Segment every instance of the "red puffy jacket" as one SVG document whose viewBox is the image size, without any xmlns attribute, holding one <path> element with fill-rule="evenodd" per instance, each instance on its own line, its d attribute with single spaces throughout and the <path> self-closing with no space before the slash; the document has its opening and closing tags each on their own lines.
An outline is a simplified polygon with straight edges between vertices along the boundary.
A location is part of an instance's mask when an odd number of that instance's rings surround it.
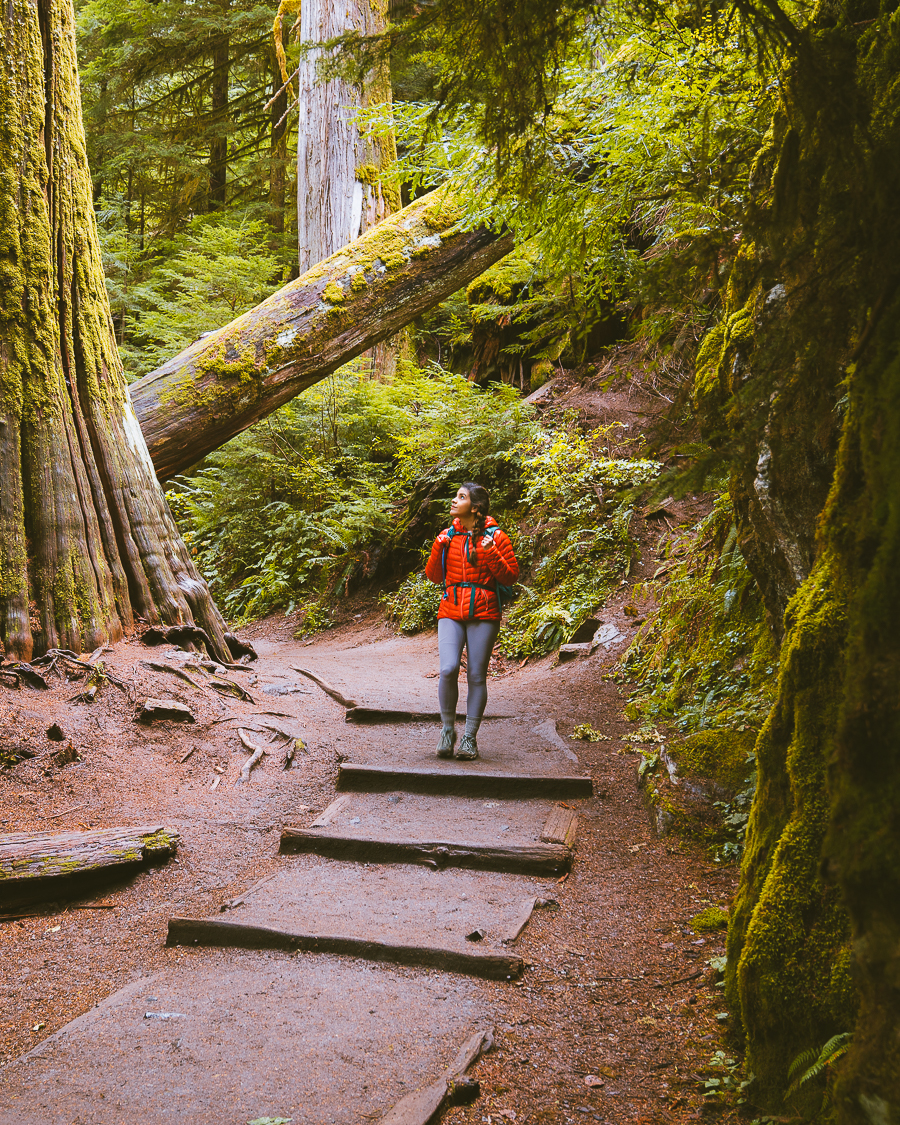
<svg viewBox="0 0 900 1125">
<path fill-rule="evenodd" d="M 444 552 L 446 548 L 446 591 L 439 608 L 438 619 L 497 621 L 501 615 L 499 600 L 496 591 L 497 584 L 512 585 L 518 580 L 519 568 L 510 540 L 491 516 L 486 518 L 486 528 L 497 528 L 491 537 L 484 537 L 476 544 L 470 543 L 471 535 L 456 518 L 452 524 L 454 534 L 448 538 L 448 528 L 435 541 L 424 572 L 430 581 L 440 584 L 444 582 Z"/>
</svg>

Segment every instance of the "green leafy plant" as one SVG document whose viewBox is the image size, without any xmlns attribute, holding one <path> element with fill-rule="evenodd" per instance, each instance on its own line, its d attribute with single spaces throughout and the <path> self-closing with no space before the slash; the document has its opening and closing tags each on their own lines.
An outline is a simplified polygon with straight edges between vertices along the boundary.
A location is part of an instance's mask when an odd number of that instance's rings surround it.
<svg viewBox="0 0 900 1125">
<path fill-rule="evenodd" d="M 772 702 L 777 655 L 764 615 L 760 595 L 739 551 L 729 495 L 723 492 L 712 511 L 696 528 L 685 529 L 670 542 L 667 557 L 653 581 L 646 583 L 643 592 L 658 603 L 621 662 L 621 675 L 637 684 L 626 711 L 633 720 L 643 717 L 670 722 L 684 732 L 726 727 L 740 732 L 760 725 Z M 745 813 L 743 796 L 733 810 L 736 829 Z"/>
<path fill-rule="evenodd" d="M 602 445 L 614 427 L 600 428 L 588 442 L 569 416 L 551 432 L 539 432 L 517 450 L 521 459 L 522 496 L 520 510 L 523 524 L 517 544 L 520 560 L 530 564 L 530 577 L 524 582 L 520 596 L 508 616 L 499 643 L 505 654 L 515 657 L 547 653 L 564 641 L 608 596 L 626 572 L 636 547 L 630 533 L 633 494 L 659 474 L 658 462 L 639 457 L 632 459 L 605 455 Z"/>
<path fill-rule="evenodd" d="M 446 521 L 450 500 L 462 479 L 483 480 L 502 519 L 518 495 L 519 444 L 536 429 L 530 413 L 510 388 L 498 387 L 485 391 L 439 369 L 426 372 L 407 364 L 394 379 L 371 381 L 359 361 L 307 391 L 286 407 L 210 456 L 196 475 L 176 481 L 168 497 L 187 541 L 218 599 L 233 619 L 251 618 L 279 609 L 302 612 L 304 632 L 326 623 L 335 601 L 383 568 L 395 574 L 393 559 L 408 572 L 421 564 L 422 553 Z M 404 627 L 423 627 L 435 596 L 420 577 L 397 594 L 396 611 Z"/>
<path fill-rule="evenodd" d="M 595 743 L 601 741 L 609 741 L 611 737 L 597 730 L 587 723 L 583 723 L 575 726 L 572 732 L 571 738 Z"/>
<path fill-rule="evenodd" d="M 127 317 L 129 345 L 123 350 L 128 368 L 132 375 L 142 375 L 183 349 L 206 332 L 211 332 L 259 303 L 274 287 L 272 282 L 279 260 L 266 249 L 267 229 L 263 222 L 225 216 L 199 216 L 172 240 L 163 261 L 158 263 L 146 281 L 131 287 L 131 311 Z"/>
<path fill-rule="evenodd" d="M 709 1068 L 717 1073 L 701 1082 L 704 1098 L 709 1101 L 725 1101 L 734 1098 L 739 1105 L 745 1103 L 744 1091 L 753 1083 L 753 1075 L 743 1075 L 743 1063 L 722 1050 L 716 1050 L 708 1063 Z"/>
</svg>

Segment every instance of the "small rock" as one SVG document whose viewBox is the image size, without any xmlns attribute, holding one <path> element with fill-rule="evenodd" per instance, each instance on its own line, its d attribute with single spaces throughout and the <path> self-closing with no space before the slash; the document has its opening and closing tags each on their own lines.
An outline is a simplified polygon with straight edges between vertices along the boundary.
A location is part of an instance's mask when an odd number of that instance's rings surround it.
<svg viewBox="0 0 900 1125">
<path fill-rule="evenodd" d="M 477 929 L 466 935 L 465 941 L 466 940 L 470 942 L 479 942 L 484 940 L 485 934 L 483 930 Z"/>
<path fill-rule="evenodd" d="M 479 1081 L 466 1075 L 462 1075 L 448 1080 L 448 1101 L 450 1105 L 456 1106 L 473 1104 L 479 1097 L 481 1092 Z"/>
<path fill-rule="evenodd" d="M 52 741 L 59 742 L 65 741 L 66 736 L 59 724 L 53 723 L 46 731 L 47 738 Z"/>
<path fill-rule="evenodd" d="M 157 720 L 171 719 L 176 721 L 195 722 L 195 717 L 187 706 L 173 699 L 161 699 L 147 698 L 136 718 L 136 721 L 147 724 Z"/>
<path fill-rule="evenodd" d="M 559 647 L 558 658 L 560 663 L 564 663 L 580 656 L 589 656 L 593 645 L 589 642 L 584 643 L 575 643 L 565 644 Z"/>
</svg>

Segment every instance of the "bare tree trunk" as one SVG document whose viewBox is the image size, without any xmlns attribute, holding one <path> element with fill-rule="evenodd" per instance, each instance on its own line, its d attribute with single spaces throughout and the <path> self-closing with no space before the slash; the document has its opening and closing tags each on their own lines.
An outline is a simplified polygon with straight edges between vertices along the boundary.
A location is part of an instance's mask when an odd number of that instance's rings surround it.
<svg viewBox="0 0 900 1125">
<path fill-rule="evenodd" d="M 223 622 L 174 525 L 129 399 L 117 352 L 100 259 L 81 114 L 72 0 L 10 0 L 0 15 L 4 66 L 0 80 L 0 407 L 0 640 L 6 652 L 27 659 L 36 651 L 55 646 L 81 651 L 121 637 L 137 617 L 170 623 L 193 621 L 206 629 L 218 654 L 226 656 Z"/>
<path fill-rule="evenodd" d="M 282 237 L 285 229 L 285 197 L 286 179 L 288 94 L 283 84 L 277 60 L 272 58 L 273 87 L 273 98 L 270 108 L 270 167 L 269 190 L 269 226 L 275 236 L 270 243 L 272 249 L 282 250 Z M 281 36 L 282 30 L 280 24 L 275 32 Z"/>
<path fill-rule="evenodd" d="M 227 122 L 230 67 L 230 40 L 226 35 L 216 42 L 213 57 L 213 72 L 211 92 L 211 116 L 214 135 L 210 145 L 208 203 L 210 212 L 225 207 L 227 186 L 227 149 L 228 145 Z M 223 17 L 228 10 L 227 1 L 223 9 Z"/>
<path fill-rule="evenodd" d="M 375 141 L 361 137 L 355 118 L 358 109 L 371 104 L 391 103 L 390 76 L 385 62 L 367 79 L 364 90 L 339 77 L 322 83 L 317 76 L 318 51 L 310 51 L 301 62 L 298 74 L 298 246 L 301 274 L 329 256 L 400 207 L 396 189 L 386 189 L 381 182 L 381 172 L 397 155 L 393 136 Z M 300 40 L 305 43 L 322 43 L 353 29 L 368 35 L 384 28 L 385 11 L 377 0 L 303 0 L 300 12 Z"/>
<path fill-rule="evenodd" d="M 162 479 L 177 474 L 354 357 L 392 334 L 469 282 L 510 251 L 513 236 L 483 229 L 455 232 L 459 211 L 445 191 L 438 190 L 405 208 L 271 296 L 258 307 L 202 339 L 131 387 L 131 397 L 158 473 Z"/>
</svg>

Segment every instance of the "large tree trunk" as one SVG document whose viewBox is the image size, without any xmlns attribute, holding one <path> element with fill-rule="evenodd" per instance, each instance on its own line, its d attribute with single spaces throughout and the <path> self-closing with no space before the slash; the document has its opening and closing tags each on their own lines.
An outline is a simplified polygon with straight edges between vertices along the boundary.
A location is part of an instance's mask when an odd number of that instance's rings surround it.
<svg viewBox="0 0 900 1125">
<path fill-rule="evenodd" d="M 317 76 L 318 52 L 312 51 L 301 60 L 298 73 L 298 247 L 300 272 L 309 270 L 401 207 L 398 188 L 383 181 L 383 173 L 397 158 L 394 132 L 374 138 L 360 134 L 356 118 L 358 111 L 374 105 L 392 105 L 392 90 L 388 61 L 382 58 L 359 86 L 340 77 L 323 82 Z M 300 14 L 300 37 L 303 42 L 323 43 L 351 30 L 369 36 L 384 31 L 387 5 L 381 0 L 302 0 Z M 399 340 L 383 340 L 372 349 L 370 357 L 376 377 L 385 377 L 395 371 Z"/>
<path fill-rule="evenodd" d="M 727 989 L 747 1034 L 748 1066 L 758 1078 L 756 1099 L 771 1111 L 782 1111 L 790 1061 L 838 1033 L 854 1032 L 849 1054 L 838 1065 L 833 1105 L 837 1120 L 867 1125 L 900 1121 L 900 583 L 900 217 L 900 54 L 888 20 L 856 0 L 817 10 L 779 85 L 783 102 L 753 176 L 761 187 L 729 286 L 725 319 L 698 356 L 697 395 L 707 434 L 731 453 L 739 532 L 776 619 L 786 603 L 777 700 L 756 745 L 760 779 L 748 828 L 741 881 L 729 925 Z M 822 1087 L 809 1082 L 788 1105 L 813 1114 L 821 1101 Z"/>
<path fill-rule="evenodd" d="M 357 110 L 371 104 L 391 104 L 391 85 L 386 63 L 382 62 L 361 88 L 339 77 L 322 82 L 317 76 L 318 51 L 312 50 L 301 61 L 298 74 L 298 247 L 301 274 L 337 251 L 400 207 L 397 189 L 383 187 L 380 174 L 397 156 L 393 135 L 376 140 L 361 137 L 356 120 Z M 303 0 L 300 6 L 300 38 L 303 43 L 322 43 L 354 30 L 366 36 L 383 30 L 385 11 L 379 0 Z"/>
<path fill-rule="evenodd" d="M 254 309 L 202 339 L 131 387 L 131 397 L 159 477 L 168 478 L 186 469 L 225 442 L 465 285 L 512 249 L 512 236 L 483 229 L 453 233 L 460 212 L 446 192 L 438 190 L 410 205 L 276 293 Z"/>
<path fill-rule="evenodd" d="M 5 651 L 27 659 L 37 650 L 57 646 L 81 652 L 121 637 L 137 617 L 172 623 L 195 621 L 208 631 L 221 658 L 227 657 L 223 622 L 174 525 L 130 403 L 114 339 L 97 238 L 81 114 L 71 0 L 10 0 L 0 17 L 4 65 L 0 82 L 0 523 L 0 640 Z"/>
</svg>

